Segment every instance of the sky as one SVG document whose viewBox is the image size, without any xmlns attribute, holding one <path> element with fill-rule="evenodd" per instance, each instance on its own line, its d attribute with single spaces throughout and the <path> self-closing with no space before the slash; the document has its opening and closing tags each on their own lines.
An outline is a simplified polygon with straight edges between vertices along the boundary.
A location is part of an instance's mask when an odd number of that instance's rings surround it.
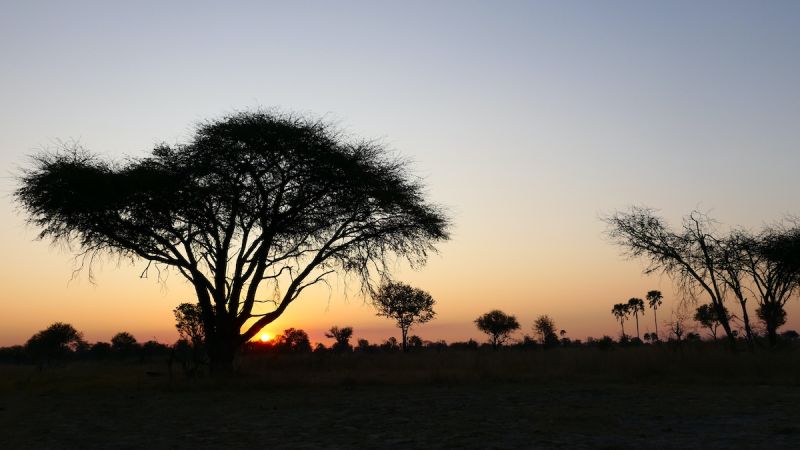
<svg viewBox="0 0 800 450">
<path fill-rule="evenodd" d="M 667 296 L 657 319 L 663 323 L 680 300 L 669 277 L 642 275 L 643 262 L 626 260 L 604 237 L 600 216 L 632 204 L 653 206 L 674 225 L 693 208 L 708 212 L 723 224 L 754 229 L 799 211 L 800 159 L 800 3 L 716 1 L 492 2 L 447 1 L 391 2 L 54 2 L 0 0 L 0 245 L 5 258 L 0 259 L 0 345 L 18 344 L 55 321 L 70 322 L 91 341 L 106 340 L 123 329 L 143 340 L 175 341 L 172 308 L 192 299 L 192 291 L 176 272 L 163 281 L 140 278 L 143 261 L 98 260 L 93 284 L 84 270 L 73 277 L 75 250 L 39 240 L 12 199 L 20 169 L 29 164 L 29 154 L 73 141 L 111 160 L 145 155 L 159 142 L 185 142 L 198 122 L 253 108 L 275 108 L 323 117 L 355 136 L 376 139 L 411 161 L 414 173 L 424 178 L 430 200 L 446 206 L 453 220 L 452 238 L 417 272 L 398 263 L 395 278 L 429 291 L 436 300 L 437 319 L 411 331 L 429 340 L 484 339 L 472 321 L 493 308 L 516 315 L 527 334 L 536 316 L 547 313 L 571 338 L 620 334 L 610 306 L 658 288 Z M 391 321 L 376 316 L 368 300 L 353 294 L 352 280 L 334 279 L 329 288 L 311 290 L 265 331 L 273 335 L 288 327 L 304 328 L 316 342 L 331 325 L 355 327 L 355 337 L 377 342 L 399 334 Z M 800 301 L 793 299 L 787 328 L 800 328 Z M 641 320 L 642 333 L 654 330 L 652 311 Z"/>
</svg>

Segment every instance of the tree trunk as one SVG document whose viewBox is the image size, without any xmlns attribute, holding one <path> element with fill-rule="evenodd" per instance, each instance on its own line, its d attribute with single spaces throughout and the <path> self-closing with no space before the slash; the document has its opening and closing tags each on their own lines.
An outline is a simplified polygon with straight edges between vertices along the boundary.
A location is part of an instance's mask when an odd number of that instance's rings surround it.
<svg viewBox="0 0 800 450">
<path fill-rule="evenodd" d="M 753 333 L 750 325 L 749 316 L 746 308 L 744 302 L 742 305 L 742 318 L 744 325 L 748 347 L 749 351 L 754 351 L 754 342 Z"/>
<path fill-rule="evenodd" d="M 749 316 L 747 310 L 746 304 L 747 300 L 741 293 L 737 293 L 737 297 L 742 311 L 742 320 L 744 325 L 748 350 L 752 352 L 754 349 L 754 342 L 752 330 L 750 325 Z"/>
<path fill-rule="evenodd" d="M 732 352 L 736 352 L 736 340 L 731 329 L 729 320 L 723 305 L 719 300 L 716 301 L 712 300 L 712 304 L 714 307 L 719 322 L 723 328 L 726 333 L 729 346 Z"/>
<path fill-rule="evenodd" d="M 768 340 L 770 348 L 774 348 L 777 344 L 777 327 L 774 318 L 770 317 L 766 324 Z"/>
<path fill-rule="evenodd" d="M 637 339 L 640 339 L 640 335 L 638 319 L 638 314 L 635 314 L 636 325 L 637 333 Z"/>
<path fill-rule="evenodd" d="M 209 353 L 211 373 L 217 375 L 225 375 L 233 373 L 233 363 L 236 352 L 236 349 L 231 349 L 227 346 L 218 346 Z"/>
<path fill-rule="evenodd" d="M 655 331 L 654 331 L 656 339 L 655 337 L 656 342 L 657 341 L 659 340 L 658 335 L 657 315 L 656 313 L 657 309 L 655 308 L 653 309 L 654 315 L 654 319 Z"/>
<path fill-rule="evenodd" d="M 407 352 L 408 351 L 407 344 L 407 329 L 401 329 L 402 339 L 402 350 L 403 352 Z"/>
<path fill-rule="evenodd" d="M 621 320 L 622 337 L 623 341 L 625 339 L 626 335 L 624 331 L 624 320 Z"/>
<path fill-rule="evenodd" d="M 208 343 L 208 353 L 210 364 L 211 372 L 216 375 L 232 374 L 233 370 L 233 365 L 234 359 L 242 343 L 241 338 L 238 333 L 229 328 L 226 331 L 225 327 L 219 327 L 218 331 Z"/>
</svg>

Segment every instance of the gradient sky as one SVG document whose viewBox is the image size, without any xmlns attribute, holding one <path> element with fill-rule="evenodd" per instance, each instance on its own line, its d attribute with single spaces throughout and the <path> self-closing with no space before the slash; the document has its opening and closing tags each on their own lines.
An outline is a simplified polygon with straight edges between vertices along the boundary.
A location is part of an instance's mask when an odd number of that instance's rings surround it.
<svg viewBox="0 0 800 450">
<path fill-rule="evenodd" d="M 754 228 L 800 210 L 797 198 L 800 187 L 800 2 L 681 2 L 617 1 L 595 2 L 228 2 L 6 2 L 0 2 L 0 222 L 2 290 L 0 294 L 0 345 L 19 343 L 54 321 L 72 322 L 90 341 L 105 340 L 125 329 L 140 339 L 176 340 L 171 309 L 180 302 L 192 300 L 192 292 L 175 272 L 165 283 L 137 278 L 144 264 L 107 260 L 96 266 L 96 285 L 90 284 L 85 271 L 72 281 L 72 251 L 39 241 L 11 200 L 16 174 L 31 153 L 69 139 L 110 158 L 145 155 L 156 143 L 185 141 L 197 121 L 248 108 L 275 107 L 323 116 L 356 135 L 378 139 L 414 161 L 414 170 L 426 179 L 431 200 L 447 205 L 454 219 L 453 239 L 418 273 L 399 266 L 395 277 L 429 291 L 437 300 L 437 320 L 411 331 L 427 339 L 484 339 L 471 322 L 480 314 L 496 307 L 517 316 L 528 334 L 535 316 L 548 313 L 573 338 L 619 334 L 610 306 L 651 289 L 662 289 L 668 297 L 658 320 L 666 319 L 676 300 L 669 278 L 641 276 L 642 262 L 622 260 L 619 250 L 605 241 L 599 215 L 634 203 L 657 207 L 673 224 L 694 207 L 706 210 L 723 223 Z M 289 326 L 305 328 L 316 342 L 330 325 L 353 325 L 356 337 L 377 341 L 398 333 L 389 320 L 378 318 L 362 297 L 344 295 L 348 283 L 341 281 L 302 297 L 266 331 L 274 334 Z M 800 309 L 795 298 L 790 306 L 790 328 L 800 328 Z M 648 309 L 641 332 L 651 331 L 653 317 Z"/>
</svg>

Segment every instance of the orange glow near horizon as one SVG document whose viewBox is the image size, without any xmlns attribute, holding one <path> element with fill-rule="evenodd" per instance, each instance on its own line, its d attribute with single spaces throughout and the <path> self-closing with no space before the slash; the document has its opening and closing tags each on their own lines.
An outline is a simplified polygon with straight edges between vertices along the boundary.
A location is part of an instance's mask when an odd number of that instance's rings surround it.
<svg viewBox="0 0 800 450">
<path fill-rule="evenodd" d="M 273 337 L 270 334 L 266 333 L 261 333 L 259 337 L 259 340 L 264 343 L 271 341 Z"/>
</svg>

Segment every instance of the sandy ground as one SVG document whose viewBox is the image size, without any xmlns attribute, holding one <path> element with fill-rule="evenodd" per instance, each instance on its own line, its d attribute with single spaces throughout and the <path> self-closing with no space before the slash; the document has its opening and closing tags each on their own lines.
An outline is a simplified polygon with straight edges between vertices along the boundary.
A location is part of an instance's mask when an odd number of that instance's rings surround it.
<svg viewBox="0 0 800 450">
<path fill-rule="evenodd" d="M 607 448 L 800 449 L 800 387 L 760 386 L 697 387 L 680 385 L 550 383 L 546 385 L 519 383 L 468 383 L 452 385 L 346 386 L 233 389 L 168 388 L 156 384 L 121 390 L 112 388 L 72 389 L 5 390 L 0 398 L 0 448 L 107 449 L 242 448 Z"/>
</svg>

